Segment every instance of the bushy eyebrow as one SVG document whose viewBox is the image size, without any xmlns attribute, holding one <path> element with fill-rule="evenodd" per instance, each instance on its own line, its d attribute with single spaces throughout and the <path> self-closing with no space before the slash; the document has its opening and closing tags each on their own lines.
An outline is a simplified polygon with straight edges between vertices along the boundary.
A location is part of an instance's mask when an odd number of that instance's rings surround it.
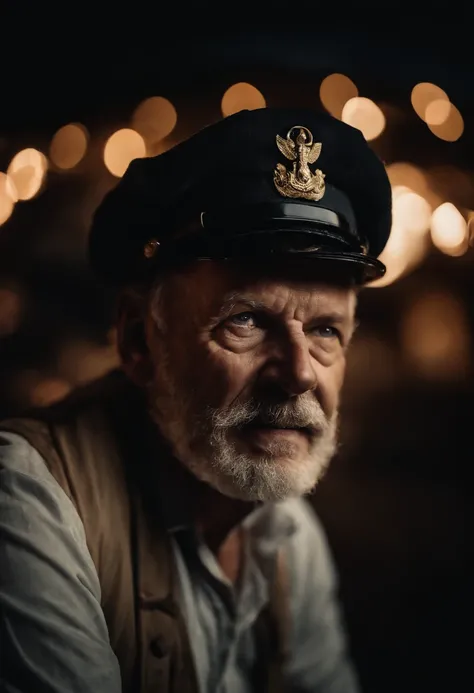
<svg viewBox="0 0 474 693">
<path fill-rule="evenodd" d="M 254 300 L 246 295 L 237 292 L 233 292 L 226 295 L 218 312 L 212 320 L 216 323 L 230 315 L 236 305 L 244 306 L 252 310 L 265 311 L 269 312 L 269 307 L 263 302 Z"/>
<path fill-rule="evenodd" d="M 252 310 L 272 313 L 271 309 L 266 303 L 254 299 L 245 294 L 237 292 L 233 292 L 226 295 L 220 308 L 213 321 L 217 322 L 229 316 L 237 304 L 238 305 Z M 335 324 L 347 323 L 349 317 L 345 313 L 335 310 L 331 310 L 323 312 L 312 320 L 311 323 L 320 324 L 325 321 Z"/>
</svg>

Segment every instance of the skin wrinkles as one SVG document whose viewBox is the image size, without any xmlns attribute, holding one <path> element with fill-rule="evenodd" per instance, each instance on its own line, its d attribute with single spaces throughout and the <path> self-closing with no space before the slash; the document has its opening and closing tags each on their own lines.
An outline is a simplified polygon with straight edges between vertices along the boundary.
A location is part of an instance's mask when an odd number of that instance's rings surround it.
<svg viewBox="0 0 474 693">
<path fill-rule="evenodd" d="M 160 315 L 150 309 L 150 300 L 144 308 L 134 310 L 137 324 L 143 324 L 142 342 L 139 349 L 121 344 L 123 367 L 134 381 L 147 388 L 152 417 L 177 459 L 197 479 L 200 494 L 208 500 L 200 504 L 201 524 L 214 525 L 217 511 L 224 538 L 241 515 L 250 511 L 255 502 L 281 500 L 310 492 L 324 473 L 336 447 L 339 397 L 345 371 L 346 352 L 355 327 L 356 292 L 349 285 L 337 284 L 329 278 L 316 280 L 297 269 L 278 268 L 278 271 L 266 270 L 263 276 L 260 268 L 256 272 L 219 263 L 196 263 L 183 272 L 171 275 L 160 289 Z M 131 323 L 131 311 L 123 311 L 119 333 L 125 335 L 126 325 Z M 214 519 L 212 523 L 204 516 L 210 512 Z"/>
</svg>

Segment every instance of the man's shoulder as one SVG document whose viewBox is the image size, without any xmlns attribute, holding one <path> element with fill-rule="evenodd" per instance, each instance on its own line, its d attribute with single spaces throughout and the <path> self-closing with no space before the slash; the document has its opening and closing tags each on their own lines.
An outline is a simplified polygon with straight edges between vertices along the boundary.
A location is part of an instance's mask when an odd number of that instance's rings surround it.
<svg viewBox="0 0 474 693">
<path fill-rule="evenodd" d="M 131 393 L 132 387 L 120 371 L 112 371 L 105 376 L 76 390 L 64 399 L 50 406 L 39 409 L 32 409 L 11 418 L 0 420 L 0 435 L 8 433 L 22 437 L 48 461 L 57 453 L 61 456 L 69 451 L 83 457 L 85 448 L 92 455 L 91 441 L 95 441 L 94 446 L 101 448 L 101 442 L 110 446 L 110 438 L 115 436 L 117 427 L 116 420 L 120 412 L 124 413 L 131 404 Z"/>
<path fill-rule="evenodd" d="M 98 569 L 103 556 L 101 545 L 109 546 L 110 554 L 116 557 L 118 551 L 128 546 L 130 497 L 128 483 L 128 460 L 135 461 L 128 448 L 124 447 L 123 441 L 129 432 L 123 421 L 114 418 L 114 407 L 127 415 L 127 410 L 132 404 L 120 387 L 108 379 L 76 393 L 75 397 L 43 412 L 2 422 L 0 426 L 0 472 L 5 482 L 16 488 L 13 492 L 26 493 L 27 488 L 30 497 L 36 495 L 47 503 L 50 498 L 68 499 L 72 505 L 66 503 L 69 509 L 74 508 L 83 526 L 89 551 Z"/>
<path fill-rule="evenodd" d="M 37 449 L 33 447 L 25 437 L 17 433 L 12 432 L 8 430 L 0 430 L 0 469 L 9 472 L 13 472 L 45 481 L 49 481 L 51 476 L 43 459 Z"/>
<path fill-rule="evenodd" d="M 81 389 L 63 401 L 43 410 L 29 412 L 25 415 L 0 422 L 0 445 L 2 449 L 3 466 L 19 471 L 22 464 L 37 475 L 39 469 L 43 475 L 44 465 L 68 496 L 79 506 L 84 503 L 100 509 L 102 505 L 112 507 L 117 497 L 123 499 L 125 492 L 124 452 L 122 442 L 127 428 L 124 424 L 128 408 L 132 406 L 124 376 L 115 372 Z M 109 497 L 109 505 L 105 503 L 104 496 Z"/>
</svg>

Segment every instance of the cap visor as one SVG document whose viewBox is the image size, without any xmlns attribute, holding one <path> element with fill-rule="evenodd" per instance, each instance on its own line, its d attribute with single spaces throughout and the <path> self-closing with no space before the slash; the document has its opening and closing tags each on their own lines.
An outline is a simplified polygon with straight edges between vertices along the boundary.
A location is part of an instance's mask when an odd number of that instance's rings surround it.
<svg viewBox="0 0 474 693">
<path fill-rule="evenodd" d="M 352 274 L 355 281 L 360 284 L 371 282 L 383 276 L 386 271 L 385 265 L 377 259 L 365 254 L 351 250 L 349 244 L 335 242 L 326 231 L 321 229 L 316 231 L 290 232 L 286 230 L 259 231 L 222 238 L 217 244 L 214 236 L 211 243 L 205 245 L 195 259 L 207 260 L 256 260 L 260 261 L 281 259 L 309 262 L 337 263 L 339 269 L 347 269 L 347 274 Z"/>
</svg>

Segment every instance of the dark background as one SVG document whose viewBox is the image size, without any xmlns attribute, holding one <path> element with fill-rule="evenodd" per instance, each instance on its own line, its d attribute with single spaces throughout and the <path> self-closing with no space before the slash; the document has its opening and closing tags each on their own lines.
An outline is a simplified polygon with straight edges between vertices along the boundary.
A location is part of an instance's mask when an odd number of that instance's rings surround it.
<svg viewBox="0 0 474 693">
<path fill-rule="evenodd" d="M 79 5 L 56 10 L 6 3 L 0 25 L 3 55 L 0 82 L 0 170 L 5 171 L 12 156 L 25 146 L 45 151 L 55 131 L 67 122 L 82 122 L 92 138 L 86 159 L 72 173 L 49 172 L 46 186 L 34 200 L 18 203 L 10 219 L 0 229 L 0 288 L 14 289 L 21 298 L 18 321 L 0 335 L 0 415 L 49 398 L 102 372 L 114 363 L 112 320 L 113 296 L 103 290 L 87 269 L 85 250 L 89 217 L 103 194 L 117 181 L 102 165 L 101 152 L 108 135 L 129 123 L 131 113 L 142 99 L 159 94 L 174 103 L 179 119 L 168 145 L 222 116 L 219 105 L 224 91 L 235 82 L 248 81 L 262 91 L 268 105 L 298 104 L 320 108 L 319 85 L 325 76 L 336 71 L 350 76 L 362 94 L 383 105 L 390 126 L 373 145 L 386 162 L 409 161 L 421 167 L 447 166 L 474 181 L 474 110 L 472 28 L 462 9 L 451 5 L 414 17 L 415 6 L 379 6 L 363 11 L 321 8 L 306 2 L 291 8 L 274 4 L 169 8 L 129 6 L 107 10 Z M 366 693 L 458 691 L 470 686 L 471 576 L 468 567 L 473 549 L 467 529 L 472 504 L 468 473 L 472 458 L 471 427 L 474 395 L 471 356 L 474 319 L 472 248 L 461 257 L 448 257 L 434 248 L 415 270 L 387 287 L 366 289 L 360 301 L 361 324 L 350 359 L 343 406 L 341 451 L 313 499 L 334 548 L 353 651 Z M 454 360 L 459 339 L 466 342 L 463 368 L 450 367 L 449 355 L 429 368 L 410 357 L 405 331 L 413 342 L 423 338 L 423 319 L 406 321 L 416 303 L 428 294 L 440 298 L 432 311 L 443 331 L 450 331 L 449 305 L 461 306 L 464 323 L 458 337 L 452 335 Z M 465 132 L 457 142 L 444 142 L 431 134 L 410 107 L 410 90 L 420 81 L 431 81 L 445 89 L 464 117 Z M 460 204 L 474 209 L 468 188 Z M 0 320 L 9 325 L 0 295 Z M 459 192 L 454 181 L 449 194 Z"/>
</svg>

